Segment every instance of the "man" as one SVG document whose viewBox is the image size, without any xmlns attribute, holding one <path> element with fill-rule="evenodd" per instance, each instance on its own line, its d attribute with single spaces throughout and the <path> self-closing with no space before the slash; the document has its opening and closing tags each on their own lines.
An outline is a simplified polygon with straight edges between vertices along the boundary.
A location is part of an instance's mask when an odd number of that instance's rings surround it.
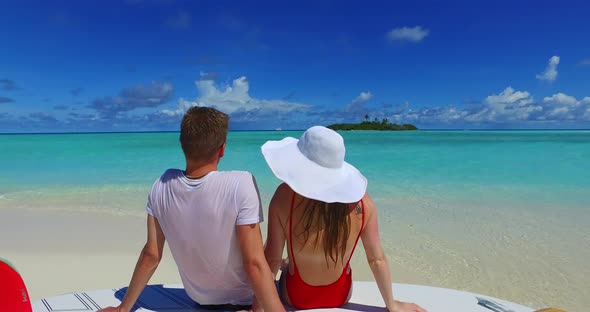
<svg viewBox="0 0 590 312">
<path fill-rule="evenodd" d="M 233 171 L 217 172 L 219 161 L 224 155 L 229 119 L 227 115 L 213 108 L 193 107 L 186 112 L 181 123 L 180 143 L 186 159 L 186 170 L 169 169 L 155 182 L 149 195 L 146 209 L 148 214 L 148 238 L 138 260 L 127 292 L 120 306 L 100 310 L 124 312 L 130 311 L 142 291 L 155 271 L 161 259 L 165 238 L 169 243 L 169 247 L 178 267 L 183 284 L 188 295 L 202 306 L 209 309 L 240 310 L 251 309 L 253 294 L 263 310 L 270 311 L 284 311 L 276 290 L 272 274 L 265 259 L 259 222 L 263 219 L 260 199 L 254 178 L 249 172 Z"/>
</svg>

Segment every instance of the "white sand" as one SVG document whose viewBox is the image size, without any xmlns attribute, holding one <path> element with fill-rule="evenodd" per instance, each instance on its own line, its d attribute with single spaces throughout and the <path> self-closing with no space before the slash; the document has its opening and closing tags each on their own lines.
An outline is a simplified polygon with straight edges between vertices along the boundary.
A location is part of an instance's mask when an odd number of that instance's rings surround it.
<svg viewBox="0 0 590 312">
<path fill-rule="evenodd" d="M 10 261 L 21 274 L 27 286 L 32 300 L 77 291 L 127 286 L 146 236 L 146 218 L 127 216 L 116 216 L 92 213 L 46 212 L 23 210 L 1 209 L 0 214 L 0 256 Z M 166 246 L 163 260 L 149 283 L 179 283 L 180 279 L 174 262 Z"/>
</svg>

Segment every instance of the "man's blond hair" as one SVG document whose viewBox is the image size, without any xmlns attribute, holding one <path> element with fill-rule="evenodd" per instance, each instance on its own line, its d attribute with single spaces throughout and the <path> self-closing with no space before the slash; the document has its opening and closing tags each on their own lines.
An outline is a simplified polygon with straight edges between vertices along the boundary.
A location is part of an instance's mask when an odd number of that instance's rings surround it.
<svg viewBox="0 0 590 312">
<path fill-rule="evenodd" d="M 214 108 L 206 107 L 191 107 L 185 114 L 181 123 L 181 127 L 180 140 L 181 146 L 187 160 L 198 162 L 206 161 L 212 158 L 215 154 L 226 141 L 229 124 L 229 116 L 222 112 Z"/>
</svg>

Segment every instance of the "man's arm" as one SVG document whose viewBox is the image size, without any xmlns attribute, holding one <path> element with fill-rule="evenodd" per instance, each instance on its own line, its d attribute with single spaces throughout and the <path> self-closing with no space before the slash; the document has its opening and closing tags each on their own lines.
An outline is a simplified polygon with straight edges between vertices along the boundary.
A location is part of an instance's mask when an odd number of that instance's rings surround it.
<svg viewBox="0 0 590 312">
<path fill-rule="evenodd" d="M 147 223 L 148 233 L 147 241 L 141 252 L 130 282 L 128 289 L 121 304 L 117 307 L 109 307 L 98 311 L 100 312 L 126 312 L 130 311 L 153 274 L 156 270 L 159 263 L 162 257 L 165 240 L 165 237 L 157 220 L 152 215 L 148 215 Z"/>
<path fill-rule="evenodd" d="M 248 225 L 237 225 L 237 235 L 243 260 L 244 267 L 252 286 L 256 298 L 265 311 L 285 311 L 283 306 L 280 300 L 274 283 L 275 279 L 270 270 L 265 258 L 262 242 L 262 238 L 259 224 L 252 224 Z"/>
</svg>

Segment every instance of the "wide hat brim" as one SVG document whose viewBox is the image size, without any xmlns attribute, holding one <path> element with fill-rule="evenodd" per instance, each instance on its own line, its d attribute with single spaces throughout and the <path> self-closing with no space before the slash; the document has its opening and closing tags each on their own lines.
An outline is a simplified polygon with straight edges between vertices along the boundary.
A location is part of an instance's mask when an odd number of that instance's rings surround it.
<svg viewBox="0 0 590 312">
<path fill-rule="evenodd" d="M 337 202 L 346 203 L 354 203 L 360 201 L 366 192 L 367 184 L 367 179 L 353 166 L 344 161 L 340 168 L 328 168 L 319 165 L 307 158 L 299 149 L 297 144 L 299 140 L 291 137 L 287 137 L 279 141 L 267 141 L 261 148 L 262 153 L 268 165 L 276 177 L 287 184 L 297 193 L 305 197 L 329 203 Z"/>
</svg>

